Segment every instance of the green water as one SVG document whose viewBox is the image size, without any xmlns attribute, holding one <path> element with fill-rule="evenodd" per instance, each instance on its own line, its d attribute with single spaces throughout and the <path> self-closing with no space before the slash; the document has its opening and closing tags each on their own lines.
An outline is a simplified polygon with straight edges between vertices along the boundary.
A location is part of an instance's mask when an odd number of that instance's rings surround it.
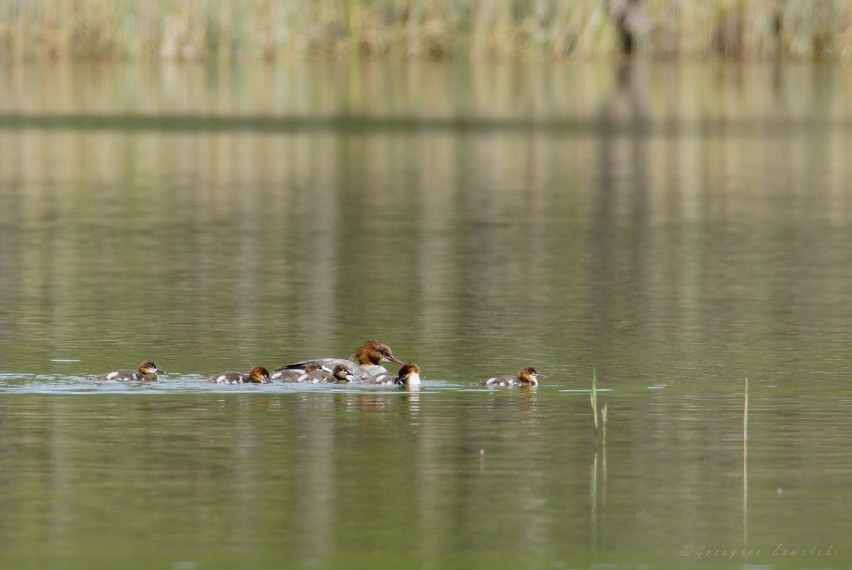
<svg viewBox="0 0 852 570">
<path fill-rule="evenodd" d="M 6 66 L 0 74 L 0 567 L 7 568 L 661 568 L 850 568 L 852 412 L 850 373 L 852 250 L 852 116 L 848 65 L 496 65 L 308 63 L 276 66 Z M 214 386 L 201 382 L 208 374 L 322 356 L 348 356 L 363 339 L 375 337 L 423 368 L 423 389 L 414 392 L 370 386 Z M 155 385 L 95 383 L 90 375 L 136 364 L 150 358 L 170 374 Z M 473 381 L 532 365 L 547 376 L 536 391 L 479 389 Z M 594 368 L 608 413 L 605 445 L 595 435 L 588 395 Z M 749 379 L 748 440 L 743 439 L 745 377 Z"/>
</svg>

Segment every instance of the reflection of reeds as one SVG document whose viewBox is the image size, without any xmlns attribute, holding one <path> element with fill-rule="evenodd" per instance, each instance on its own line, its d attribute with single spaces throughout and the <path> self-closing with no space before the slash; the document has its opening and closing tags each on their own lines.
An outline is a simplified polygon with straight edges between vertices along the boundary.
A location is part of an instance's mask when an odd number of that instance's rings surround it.
<svg viewBox="0 0 852 570">
<path fill-rule="evenodd" d="M 459 0 L 316 0 L 309 2 L 277 2 L 273 0 L 152 0 L 144 3 L 131 0 L 0 0 L 0 56 L 9 59 L 64 59 L 75 58 L 205 60 L 265 59 L 321 56 L 406 57 L 429 58 L 468 57 L 536 57 L 589 56 L 611 54 L 617 49 L 616 33 L 606 6 L 616 3 L 597 0 L 505 0 L 498 2 Z M 654 54 L 690 56 L 716 54 L 726 57 L 755 57 L 779 54 L 798 56 L 852 56 L 852 7 L 847 0 L 712 0 L 705 2 L 683 2 L 672 0 L 647 0 L 633 23 L 639 37 L 639 49 Z"/>
<path fill-rule="evenodd" d="M 596 372 L 593 368 L 592 387 L 590 397 L 593 410 L 596 436 L 601 436 L 598 441 L 601 445 L 596 445 L 591 474 L 591 508 L 592 542 L 593 550 L 597 549 L 598 514 L 599 496 L 601 505 L 605 507 L 606 497 L 607 465 L 606 452 L 606 425 L 607 407 L 605 403 L 602 409 L 598 409 Z M 602 470 L 599 475 L 599 457 L 601 457 Z M 601 484 L 598 486 L 599 478 Z"/>
<path fill-rule="evenodd" d="M 748 440 L 748 416 L 749 412 L 748 387 L 748 378 L 745 378 L 744 387 L 743 416 L 743 476 L 742 480 L 743 494 L 743 504 L 742 508 L 743 516 L 743 547 L 747 546 L 748 542 L 748 448 L 747 444 Z"/>
<path fill-rule="evenodd" d="M 600 435 L 603 442 L 605 445 L 606 432 L 607 410 L 607 406 L 606 402 L 600 410 L 598 406 L 596 372 L 593 368 L 592 388 L 590 394 L 591 405 L 593 410 L 594 426 L 596 435 Z"/>
</svg>

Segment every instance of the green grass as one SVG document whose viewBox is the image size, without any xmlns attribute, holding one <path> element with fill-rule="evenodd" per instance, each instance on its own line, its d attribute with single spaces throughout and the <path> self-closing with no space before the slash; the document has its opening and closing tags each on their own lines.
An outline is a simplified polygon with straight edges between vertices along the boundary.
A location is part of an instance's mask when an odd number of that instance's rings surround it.
<svg viewBox="0 0 852 570">
<path fill-rule="evenodd" d="M 604 0 L 313 0 L 309 2 L 281 2 L 274 0 L 148 0 L 0 0 L 0 60 L 72 59 L 226 61 L 326 57 L 445 59 L 574 58 L 614 56 L 618 51 L 615 30 Z M 652 57 L 716 57 L 735 58 L 796 57 L 852 58 L 852 3 L 847 0 L 709 0 L 705 1 L 645 0 L 641 14 L 633 22 L 639 34 L 639 53 Z"/>
</svg>

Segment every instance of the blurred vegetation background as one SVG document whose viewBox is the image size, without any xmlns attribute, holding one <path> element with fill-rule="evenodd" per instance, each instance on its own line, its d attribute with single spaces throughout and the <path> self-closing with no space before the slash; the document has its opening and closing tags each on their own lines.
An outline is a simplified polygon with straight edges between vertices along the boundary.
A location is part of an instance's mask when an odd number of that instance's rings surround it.
<svg viewBox="0 0 852 570">
<path fill-rule="evenodd" d="M 0 0 L 0 59 L 7 61 L 58 59 L 223 61 L 324 57 L 450 59 L 541 58 L 585 58 L 638 53 L 657 58 L 698 57 L 747 58 L 852 58 L 852 0 L 312 0 L 308 2 L 284 2 L 269 0 Z"/>
</svg>

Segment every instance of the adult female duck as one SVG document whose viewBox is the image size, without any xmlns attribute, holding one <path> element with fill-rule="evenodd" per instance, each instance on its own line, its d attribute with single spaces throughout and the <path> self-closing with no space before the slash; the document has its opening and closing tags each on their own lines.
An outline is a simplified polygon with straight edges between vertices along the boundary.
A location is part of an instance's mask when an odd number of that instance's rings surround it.
<svg viewBox="0 0 852 570">
<path fill-rule="evenodd" d="M 327 370 L 331 371 L 338 365 L 342 364 L 347 366 L 352 375 L 361 380 L 366 380 L 373 376 L 388 372 L 381 364 L 382 361 L 388 361 L 403 365 L 402 361 L 395 357 L 389 347 L 377 340 L 368 340 L 362 344 L 348 360 L 337 358 L 316 358 L 276 367 L 275 372 L 287 370 L 299 370 L 304 371 L 312 362 Z"/>
</svg>

